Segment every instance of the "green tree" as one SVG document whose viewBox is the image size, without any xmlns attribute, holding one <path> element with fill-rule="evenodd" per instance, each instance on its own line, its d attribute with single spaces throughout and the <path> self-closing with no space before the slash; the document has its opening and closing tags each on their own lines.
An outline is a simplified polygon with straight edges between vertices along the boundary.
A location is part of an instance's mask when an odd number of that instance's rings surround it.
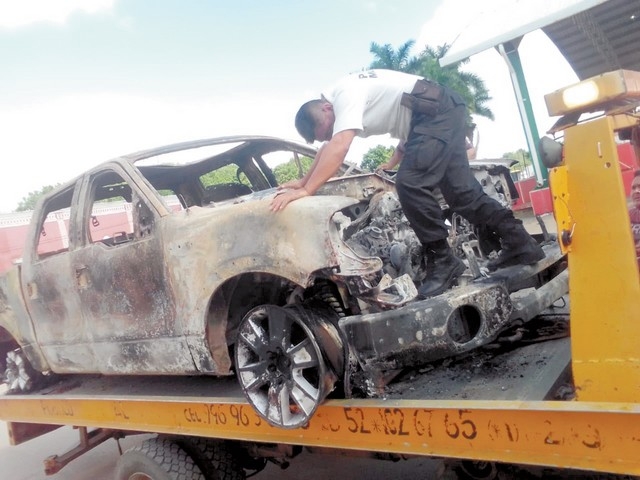
<svg viewBox="0 0 640 480">
<path fill-rule="evenodd" d="M 234 183 L 239 183 L 237 176 L 238 167 L 235 165 L 226 165 L 226 166 L 210 172 L 204 175 L 202 175 L 200 179 L 205 187 L 213 185 L 225 184 Z"/>
<path fill-rule="evenodd" d="M 411 49 L 416 42 L 412 40 L 408 40 L 396 50 L 389 44 L 380 45 L 375 42 L 371 42 L 370 47 L 370 52 L 374 54 L 375 59 L 368 68 L 395 70 L 410 73 L 417 73 L 421 63 L 421 60 L 415 56 L 411 57 L 409 55 Z"/>
<path fill-rule="evenodd" d="M 48 193 L 61 184 L 59 183 L 55 185 L 48 185 L 43 187 L 39 190 L 33 191 L 31 192 L 20 201 L 15 211 L 18 212 L 33 210 L 38 200 L 47 193 Z"/>
<path fill-rule="evenodd" d="M 502 154 L 502 158 L 507 158 L 511 160 L 517 160 L 518 162 L 510 168 L 512 173 L 517 173 L 523 176 L 527 177 L 533 174 L 532 170 L 533 168 L 533 162 L 531 159 L 531 154 L 526 150 L 520 148 L 514 152 L 508 152 Z"/>
<path fill-rule="evenodd" d="M 273 172 L 279 185 L 280 185 L 288 181 L 300 178 L 300 174 L 298 166 L 294 159 L 291 159 L 287 162 L 276 166 L 273 170 Z M 302 166 L 303 173 L 306 173 L 309 169 L 314 159 L 304 156 L 299 159 Z"/>
<path fill-rule="evenodd" d="M 372 42 L 369 51 L 374 55 L 374 59 L 368 68 L 385 68 L 423 76 L 451 88 L 462 96 L 466 103 L 470 114 L 474 114 L 494 120 L 494 114 L 488 106 L 488 102 L 492 99 L 482 79 L 475 74 L 462 70 L 463 66 L 469 62 L 468 58 L 444 67 L 440 66 L 439 61 L 448 51 L 451 46 L 446 44 L 434 48 L 427 45 L 417 56 L 412 57 L 408 54 L 415 42 L 410 39 L 395 50 L 388 44 L 382 45 Z M 467 124 L 472 125 L 471 116 Z"/>
<path fill-rule="evenodd" d="M 531 154 L 526 150 L 520 148 L 514 152 L 508 152 L 502 154 L 502 158 L 507 158 L 511 160 L 517 160 L 518 164 L 513 166 L 516 170 L 521 169 L 530 165 L 533 165 L 531 158 Z"/>
<path fill-rule="evenodd" d="M 421 69 L 417 72 L 421 75 L 434 81 L 451 88 L 462 96 L 466 103 L 470 113 L 485 117 L 494 120 L 494 114 L 486 104 L 492 99 L 482 79 L 474 73 L 464 71 L 460 68 L 469 62 L 468 58 L 442 68 L 439 62 L 446 54 L 451 46 L 443 45 L 436 48 L 426 46 L 420 56 L 422 60 Z"/>
<path fill-rule="evenodd" d="M 360 164 L 360 167 L 365 170 L 372 172 L 376 170 L 378 166 L 382 164 L 387 162 L 391 157 L 394 151 L 394 147 L 389 147 L 382 145 L 378 145 L 370 149 L 364 154 L 363 159 Z"/>
</svg>

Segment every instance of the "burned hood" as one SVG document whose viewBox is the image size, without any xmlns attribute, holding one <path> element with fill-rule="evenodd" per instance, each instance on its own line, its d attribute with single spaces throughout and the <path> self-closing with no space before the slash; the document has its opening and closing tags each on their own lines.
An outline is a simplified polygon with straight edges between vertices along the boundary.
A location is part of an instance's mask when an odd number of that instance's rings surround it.
<svg viewBox="0 0 640 480">
<path fill-rule="evenodd" d="M 318 270 L 342 266 L 345 254 L 351 263 L 365 271 L 378 270 L 381 266 L 379 259 L 357 258 L 343 241 L 338 227 L 333 218 L 339 212 L 359 202 L 355 199 L 343 196 L 317 196 L 302 198 L 290 204 L 282 211 L 274 213 L 269 208 L 273 193 L 263 196 L 261 192 L 230 203 L 218 204 L 211 208 L 196 207 L 181 211 L 167 217 L 163 225 L 167 255 L 174 259 L 179 268 L 173 270 L 174 275 L 184 271 L 185 280 L 196 271 L 202 271 L 207 283 L 216 283 L 245 272 L 268 272 L 291 280 L 301 285 L 306 285 Z"/>
</svg>

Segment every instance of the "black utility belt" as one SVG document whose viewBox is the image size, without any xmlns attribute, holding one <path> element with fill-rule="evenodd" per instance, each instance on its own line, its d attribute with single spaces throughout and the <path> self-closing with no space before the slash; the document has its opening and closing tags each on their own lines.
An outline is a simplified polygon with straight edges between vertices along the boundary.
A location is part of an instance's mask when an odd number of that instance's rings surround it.
<svg viewBox="0 0 640 480">
<path fill-rule="evenodd" d="M 435 116 L 440 112 L 440 108 L 443 97 L 444 88 L 435 83 L 422 79 L 417 81 L 411 93 L 402 93 L 401 104 L 414 112 L 431 116 Z"/>
</svg>

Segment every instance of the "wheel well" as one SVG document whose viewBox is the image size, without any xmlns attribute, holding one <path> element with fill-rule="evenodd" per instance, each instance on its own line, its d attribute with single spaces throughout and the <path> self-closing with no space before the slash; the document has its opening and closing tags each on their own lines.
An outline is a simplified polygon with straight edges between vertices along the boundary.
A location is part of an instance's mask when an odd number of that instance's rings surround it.
<svg viewBox="0 0 640 480">
<path fill-rule="evenodd" d="M 6 368 L 6 361 L 7 353 L 15 349 L 19 348 L 19 344 L 17 342 L 7 330 L 0 326 L 0 379 L 3 374 Z"/>
<path fill-rule="evenodd" d="M 317 297 L 325 302 L 341 316 L 345 310 L 339 290 L 333 282 L 323 278 L 318 278 L 311 287 L 305 288 L 283 277 L 267 273 L 247 273 L 229 279 L 220 286 L 211 298 L 207 318 L 207 342 L 210 347 L 220 343 L 220 338 L 224 334 L 228 346 L 232 345 L 235 341 L 238 325 L 247 312 L 258 305 L 269 304 L 282 306 L 291 303 L 301 302 L 312 297 Z"/>
<path fill-rule="evenodd" d="M 225 335 L 227 345 L 234 343 L 238 325 L 246 313 L 254 307 L 265 303 L 279 305 L 285 305 L 289 297 L 299 286 L 283 277 L 266 273 L 250 273 L 237 276 L 227 280 L 220 286 L 211 298 L 207 318 L 207 339 L 210 346 L 219 343 L 220 335 Z M 225 327 L 225 332 L 221 331 L 221 327 Z"/>
</svg>

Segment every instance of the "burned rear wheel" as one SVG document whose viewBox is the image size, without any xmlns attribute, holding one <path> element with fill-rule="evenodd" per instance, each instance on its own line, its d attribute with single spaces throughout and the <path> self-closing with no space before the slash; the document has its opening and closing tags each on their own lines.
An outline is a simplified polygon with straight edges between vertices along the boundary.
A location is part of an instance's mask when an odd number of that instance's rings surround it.
<svg viewBox="0 0 640 480">
<path fill-rule="evenodd" d="M 311 309 L 300 306 L 281 307 L 274 305 L 261 305 L 248 312 L 240 323 L 235 349 L 235 364 L 238 378 L 247 399 L 259 415 L 272 425 L 283 428 L 295 428 L 305 425 L 322 402 L 333 389 L 337 380 L 341 377 L 344 363 L 343 343 L 336 327 L 327 317 Z"/>
</svg>

